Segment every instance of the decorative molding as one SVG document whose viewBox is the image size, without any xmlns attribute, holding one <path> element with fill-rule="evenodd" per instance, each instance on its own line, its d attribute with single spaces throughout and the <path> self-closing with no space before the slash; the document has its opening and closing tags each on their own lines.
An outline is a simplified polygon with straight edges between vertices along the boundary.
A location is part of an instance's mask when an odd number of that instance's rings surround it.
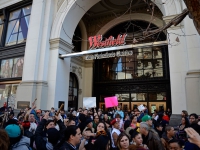
<svg viewBox="0 0 200 150">
<path fill-rule="evenodd" d="M 71 62 L 78 65 L 79 66 L 84 67 L 84 62 L 83 57 L 72 57 L 71 60 Z"/>
<path fill-rule="evenodd" d="M 65 0 L 58 0 L 57 5 L 57 12 L 61 6 Z"/>
<path fill-rule="evenodd" d="M 24 81 L 20 82 L 20 85 L 23 86 L 48 86 L 48 82 L 46 81 L 36 81 L 32 80 L 34 81 L 31 80 L 29 81 Z"/>
<path fill-rule="evenodd" d="M 85 68 L 89 68 L 93 67 L 93 60 L 85 60 L 84 66 Z"/>
<path fill-rule="evenodd" d="M 4 8 L 19 2 L 24 0 L 1 0 L 0 5 L 0 9 Z"/>
<path fill-rule="evenodd" d="M 21 80 L 9 81 L 11 80 L 8 81 L 0 82 L 0 84 L 18 84 L 22 81 Z"/>
<path fill-rule="evenodd" d="M 82 94 L 82 89 L 79 89 L 78 92 L 80 94 Z"/>
<path fill-rule="evenodd" d="M 76 74 L 78 74 L 81 79 L 82 79 L 82 68 L 79 66 L 74 65 L 72 66 L 71 67 L 71 71 Z"/>
<path fill-rule="evenodd" d="M 200 70 L 189 70 L 187 73 L 187 75 L 200 75 Z"/>
<path fill-rule="evenodd" d="M 82 80 L 82 68 L 80 67 L 78 67 L 78 73 Z"/>
<path fill-rule="evenodd" d="M 76 73 L 77 66 L 72 66 L 71 69 L 72 67 L 72 72 L 75 73 Z"/>
<path fill-rule="evenodd" d="M 50 41 L 50 49 L 53 50 L 58 49 L 62 50 L 66 53 L 71 53 L 71 50 L 75 47 L 73 45 L 64 40 L 60 38 L 56 38 L 54 39 L 50 39 L 49 43 Z"/>
</svg>

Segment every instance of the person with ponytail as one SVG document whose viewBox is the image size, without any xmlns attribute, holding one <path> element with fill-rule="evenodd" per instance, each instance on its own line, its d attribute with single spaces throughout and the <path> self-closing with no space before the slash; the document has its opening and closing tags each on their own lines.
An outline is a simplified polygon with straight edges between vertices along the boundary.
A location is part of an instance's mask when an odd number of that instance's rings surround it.
<svg viewBox="0 0 200 150">
<path fill-rule="evenodd" d="M 131 138 L 133 142 L 133 144 L 129 146 L 129 150 L 148 150 L 148 149 L 147 145 L 141 143 L 143 143 L 142 135 L 136 130 L 138 129 L 136 126 L 136 128 L 129 131 L 129 133 L 131 136 Z"/>
</svg>

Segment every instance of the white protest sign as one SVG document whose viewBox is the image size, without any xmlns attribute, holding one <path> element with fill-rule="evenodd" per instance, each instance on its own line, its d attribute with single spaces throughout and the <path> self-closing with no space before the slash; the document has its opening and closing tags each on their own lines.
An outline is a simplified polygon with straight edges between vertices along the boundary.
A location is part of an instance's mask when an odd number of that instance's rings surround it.
<svg viewBox="0 0 200 150">
<path fill-rule="evenodd" d="M 89 108 L 96 107 L 96 97 L 83 97 L 83 107 Z"/>
<path fill-rule="evenodd" d="M 141 111 L 145 110 L 145 106 L 144 108 L 143 104 L 142 104 L 137 107 L 139 111 Z"/>
</svg>

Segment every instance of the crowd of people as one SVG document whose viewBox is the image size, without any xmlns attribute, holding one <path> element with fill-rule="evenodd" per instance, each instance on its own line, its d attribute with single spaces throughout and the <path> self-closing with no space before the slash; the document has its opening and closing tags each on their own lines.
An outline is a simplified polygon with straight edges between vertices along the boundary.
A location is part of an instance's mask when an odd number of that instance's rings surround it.
<svg viewBox="0 0 200 150">
<path fill-rule="evenodd" d="M 131 111 L 122 111 L 120 106 L 113 108 L 106 112 L 100 109 L 92 108 L 87 109 L 85 108 L 79 108 L 77 111 L 72 109 L 66 113 L 64 110 L 56 110 L 52 107 L 50 111 L 44 111 L 36 108 L 35 101 L 30 109 L 28 106 L 25 110 L 21 110 L 16 116 L 13 109 L 1 107 L 0 128 L 0 150 L 200 150 L 200 128 L 198 115 L 194 113 L 188 115 L 187 111 L 183 110 L 180 119 L 180 124 L 175 127 L 169 125 L 171 114 L 170 108 L 166 111 L 162 110 L 158 111 L 155 110 L 153 114 L 150 115 L 147 108 L 140 112 L 137 108 Z"/>
</svg>

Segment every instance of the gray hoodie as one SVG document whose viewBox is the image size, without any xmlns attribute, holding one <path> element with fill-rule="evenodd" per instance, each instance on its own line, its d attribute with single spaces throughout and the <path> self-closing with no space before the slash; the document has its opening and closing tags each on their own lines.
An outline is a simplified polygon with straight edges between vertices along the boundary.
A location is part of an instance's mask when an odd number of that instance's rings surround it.
<svg viewBox="0 0 200 150">
<path fill-rule="evenodd" d="M 12 144 L 11 150 L 31 150 L 29 149 L 30 143 L 30 138 L 23 136 L 22 137 L 19 142 L 13 145 Z"/>
</svg>

